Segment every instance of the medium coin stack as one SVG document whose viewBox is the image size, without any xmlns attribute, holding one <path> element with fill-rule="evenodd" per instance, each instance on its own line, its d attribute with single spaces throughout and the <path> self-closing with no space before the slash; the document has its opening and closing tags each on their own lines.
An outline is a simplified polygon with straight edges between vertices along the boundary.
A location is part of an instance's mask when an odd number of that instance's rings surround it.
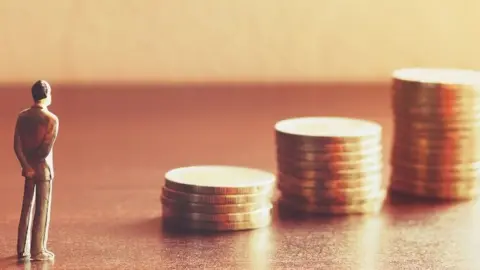
<svg viewBox="0 0 480 270">
<path fill-rule="evenodd" d="M 281 193 L 280 204 L 294 210 L 309 213 L 332 214 L 362 214 L 378 212 L 382 208 L 386 193 L 382 183 L 383 162 L 381 141 L 382 137 L 382 127 L 377 123 L 364 120 L 338 117 L 305 117 L 282 120 L 275 125 L 275 129 L 277 160 L 277 184 Z"/>
<path fill-rule="evenodd" d="M 390 189 L 397 192 L 416 196 L 437 199 L 452 200 L 471 199 L 477 197 L 479 193 L 480 157 L 480 72 L 468 70 L 449 69 L 408 68 L 397 70 L 393 73 L 392 107 L 394 114 L 394 140 L 391 158 L 392 171 Z"/>
<path fill-rule="evenodd" d="M 271 222 L 272 194 L 274 189 L 275 175 L 271 173 L 256 169 L 230 166 L 194 166 L 190 167 L 178 168 L 167 172 L 165 176 L 165 184 L 163 188 L 161 197 L 163 216 L 167 224 L 186 229 L 192 229 L 216 231 L 228 231 L 252 229 L 268 226 Z"/>
</svg>

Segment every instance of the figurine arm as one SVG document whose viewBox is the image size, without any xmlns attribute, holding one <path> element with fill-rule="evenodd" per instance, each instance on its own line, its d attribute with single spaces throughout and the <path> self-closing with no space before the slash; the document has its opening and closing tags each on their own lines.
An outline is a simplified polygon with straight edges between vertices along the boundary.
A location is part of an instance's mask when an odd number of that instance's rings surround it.
<svg viewBox="0 0 480 270">
<path fill-rule="evenodd" d="M 22 169 L 30 169 L 31 167 L 27 161 L 27 160 L 23 152 L 23 148 L 21 140 L 19 134 L 19 129 L 18 131 L 19 125 L 19 119 L 17 119 L 17 122 L 15 127 L 14 140 L 14 150 L 17 158 L 21 165 Z"/>
<path fill-rule="evenodd" d="M 56 139 L 58 132 L 58 119 L 54 119 L 48 122 L 47 131 L 43 140 L 39 147 L 37 148 L 36 155 L 39 159 L 43 160 L 48 156 L 52 149 Z"/>
</svg>

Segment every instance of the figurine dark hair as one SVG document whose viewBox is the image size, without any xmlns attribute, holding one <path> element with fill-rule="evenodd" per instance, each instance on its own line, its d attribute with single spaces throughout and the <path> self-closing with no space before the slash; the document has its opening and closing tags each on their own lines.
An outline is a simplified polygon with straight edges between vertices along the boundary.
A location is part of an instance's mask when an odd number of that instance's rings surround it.
<svg viewBox="0 0 480 270">
<path fill-rule="evenodd" d="M 42 80 L 37 80 L 33 85 L 31 90 L 32 92 L 32 96 L 35 102 L 46 98 L 50 93 L 50 87 L 48 83 L 46 81 Z"/>
</svg>

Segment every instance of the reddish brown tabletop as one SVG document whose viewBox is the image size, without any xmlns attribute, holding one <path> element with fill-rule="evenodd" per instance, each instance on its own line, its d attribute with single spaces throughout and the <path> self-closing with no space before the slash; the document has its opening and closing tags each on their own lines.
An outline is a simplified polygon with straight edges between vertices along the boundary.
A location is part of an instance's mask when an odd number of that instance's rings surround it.
<svg viewBox="0 0 480 270">
<path fill-rule="evenodd" d="M 54 92 L 52 110 L 60 117 L 60 131 L 54 154 L 56 174 L 53 190 L 53 200 L 49 247 L 57 255 L 52 269 L 368 269 L 478 269 L 480 262 L 480 208 L 476 202 L 449 204 L 434 204 L 403 197 L 389 199 L 380 215 L 373 216 L 295 218 L 275 213 L 275 220 L 270 227 L 252 231 L 216 234 L 182 234 L 162 230 L 159 198 L 163 174 L 171 168 L 200 164 L 224 164 L 254 167 L 275 171 L 273 124 L 280 119 L 297 116 L 331 115 L 357 117 L 378 121 L 384 126 L 385 159 L 387 163 L 392 129 L 388 83 L 357 85 L 254 85 L 232 86 L 224 85 L 190 86 L 65 86 L 53 84 Z M 23 183 L 12 146 L 13 128 L 17 113 L 30 104 L 29 87 L 1 86 L 0 137 L 1 182 L 0 189 L 0 269 L 20 269 L 42 265 L 16 266 L 13 257 L 16 250 L 17 224 L 20 212 Z"/>
</svg>

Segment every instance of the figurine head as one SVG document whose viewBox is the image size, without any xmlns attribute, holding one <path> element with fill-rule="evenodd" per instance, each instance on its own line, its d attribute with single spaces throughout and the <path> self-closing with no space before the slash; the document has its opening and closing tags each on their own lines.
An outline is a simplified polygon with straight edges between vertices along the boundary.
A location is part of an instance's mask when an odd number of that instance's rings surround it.
<svg viewBox="0 0 480 270">
<path fill-rule="evenodd" d="M 51 88 L 47 81 L 43 80 L 37 80 L 33 85 L 31 90 L 33 99 L 35 103 L 37 103 L 41 104 L 45 106 L 49 106 L 51 103 Z"/>
</svg>

